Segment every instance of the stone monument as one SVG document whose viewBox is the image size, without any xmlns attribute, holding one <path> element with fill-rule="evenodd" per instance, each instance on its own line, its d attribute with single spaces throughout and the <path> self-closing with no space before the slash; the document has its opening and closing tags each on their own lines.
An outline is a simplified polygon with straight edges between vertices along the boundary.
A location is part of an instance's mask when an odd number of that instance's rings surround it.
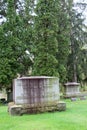
<svg viewBox="0 0 87 130">
<path fill-rule="evenodd" d="M 79 95 L 80 93 L 80 84 L 76 82 L 69 82 L 65 84 L 64 87 L 64 97 L 68 98 L 71 97 L 75 97 Z"/>
<path fill-rule="evenodd" d="M 59 79 L 56 77 L 40 76 L 33 76 L 31 77 L 23 77 L 15 79 L 14 78 L 13 89 L 13 99 L 14 103 L 9 103 L 8 108 L 9 113 L 12 115 L 20 115 L 26 113 L 30 113 L 28 114 L 35 113 L 45 112 L 48 111 L 48 112 L 55 111 L 62 111 L 66 109 L 66 105 L 65 103 L 60 101 L 59 83 Z"/>
</svg>

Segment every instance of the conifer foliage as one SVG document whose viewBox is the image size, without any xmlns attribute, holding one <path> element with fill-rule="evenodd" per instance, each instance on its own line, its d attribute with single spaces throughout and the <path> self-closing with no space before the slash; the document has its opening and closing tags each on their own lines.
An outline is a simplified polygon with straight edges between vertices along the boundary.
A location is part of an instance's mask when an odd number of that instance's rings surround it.
<svg viewBox="0 0 87 130">
<path fill-rule="evenodd" d="M 10 86 L 12 79 L 14 79 L 19 74 L 22 76 L 36 75 L 41 76 L 41 75 L 46 76 L 57 76 L 60 78 L 60 82 L 63 83 L 67 81 L 82 81 L 82 80 L 87 78 L 86 70 L 87 62 L 87 50 L 82 49 L 87 43 L 87 28 L 84 24 L 84 20 L 82 16 L 82 13 L 78 13 L 78 11 L 76 11 L 74 7 L 73 0 L 18 0 L 1 0 L 0 3 L 0 18 L 2 22 L 0 20 L 0 85 L 3 86 Z M 2 18 L 6 18 L 3 21 Z M 81 2 L 80 5 L 82 5 Z"/>
<path fill-rule="evenodd" d="M 39 0 L 37 4 L 36 11 L 35 10 L 36 15 L 35 22 L 35 30 L 36 38 L 37 38 L 35 42 L 35 56 L 34 63 L 33 74 L 36 75 L 41 75 L 56 76 L 58 75 L 58 71 L 57 73 L 56 69 L 58 62 L 56 58 L 56 55 L 58 51 L 57 33 L 58 28 L 57 21 L 57 14 L 56 5 L 55 1 L 51 0 L 50 1 L 48 0 Z"/>
</svg>

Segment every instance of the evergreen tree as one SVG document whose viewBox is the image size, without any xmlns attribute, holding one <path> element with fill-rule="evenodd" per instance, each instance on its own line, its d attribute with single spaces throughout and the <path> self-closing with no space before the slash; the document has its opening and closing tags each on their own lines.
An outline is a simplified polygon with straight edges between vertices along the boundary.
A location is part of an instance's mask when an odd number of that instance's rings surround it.
<svg viewBox="0 0 87 130">
<path fill-rule="evenodd" d="M 70 81 L 72 81 L 76 82 L 80 79 L 81 67 L 81 57 L 82 55 L 81 52 L 82 54 L 81 50 L 82 46 L 86 43 L 86 39 L 84 34 L 86 34 L 85 32 L 84 19 L 82 17 L 82 13 L 78 13 L 76 10 L 72 9 L 70 12 L 70 21 L 71 25 L 70 38 L 70 53 L 68 61 L 68 77 Z"/>
<path fill-rule="evenodd" d="M 56 55 L 58 51 L 57 33 L 58 28 L 57 19 L 57 15 L 56 2 L 52 0 L 48 1 L 50 0 L 39 0 L 37 4 L 36 10 L 35 14 L 36 12 L 35 25 L 35 34 L 36 32 L 35 36 L 36 36 L 35 42 L 36 40 L 35 45 L 35 49 L 34 62 L 33 71 L 33 75 L 43 75 L 54 76 L 58 76 L 57 67 L 58 62 L 56 58 Z"/>
<path fill-rule="evenodd" d="M 20 73 L 22 74 L 20 75 L 29 75 L 29 69 L 30 71 L 32 64 L 33 66 L 33 50 L 34 46 L 33 48 L 34 38 L 34 24 L 33 26 L 34 22 L 34 15 L 33 17 L 34 9 L 34 2 L 36 1 L 32 0 L 34 1 L 30 0 L 26 0 L 23 2 L 24 8 L 24 10 L 22 10 L 22 14 L 19 13 L 20 17 L 21 17 L 23 23 L 22 24 L 22 34 L 21 41 L 25 44 L 26 48 L 26 52 L 28 52 L 22 56 L 20 60 L 22 64 L 22 68 Z"/>
<path fill-rule="evenodd" d="M 8 6 L 7 15 L 7 19 L 6 24 L 5 22 L 2 26 L 2 28 L 3 36 L 2 34 L 3 41 L 0 40 L 0 49 L 1 47 L 0 55 L 0 69 L 1 73 L 0 78 L 0 83 L 5 86 L 5 85 L 8 86 L 9 86 L 9 85 L 14 77 L 17 75 L 18 62 L 17 59 L 18 61 L 18 56 L 21 55 L 20 52 L 21 41 L 17 38 L 16 29 L 18 28 L 16 28 L 18 23 L 16 23 L 16 14 L 14 2 L 13 0 L 11 1 L 8 0 Z"/>
<path fill-rule="evenodd" d="M 59 28 L 57 34 L 57 39 L 59 44 L 58 45 L 58 51 L 57 55 L 58 63 L 58 70 L 60 79 L 60 83 L 61 81 L 62 83 L 66 81 L 67 79 L 67 64 L 69 52 L 69 48 L 70 38 L 69 36 L 70 30 L 69 15 L 68 16 L 67 9 L 69 8 L 68 4 L 68 0 L 67 2 L 64 0 L 61 1 L 61 0 L 60 1 L 60 3 L 58 0 L 58 11 L 57 15 L 58 13 L 57 19 L 58 17 L 58 24 Z"/>
<path fill-rule="evenodd" d="M 0 49 L 1 47 L 0 56 L 0 72 L 1 70 L 0 79 L 0 84 L 4 85 L 5 86 L 9 86 L 11 84 L 12 80 L 13 79 L 17 76 L 18 72 L 20 74 L 24 74 L 28 73 L 28 68 L 26 67 L 30 66 L 31 62 L 29 55 L 26 54 L 27 45 L 26 44 L 23 39 L 26 36 L 25 31 L 23 26 L 24 26 L 22 18 L 16 13 L 15 2 L 15 0 L 8 0 L 7 3 L 8 1 L 7 16 L 7 21 L 2 25 L 1 26 L 1 34 L 2 38 L 0 40 Z"/>
</svg>

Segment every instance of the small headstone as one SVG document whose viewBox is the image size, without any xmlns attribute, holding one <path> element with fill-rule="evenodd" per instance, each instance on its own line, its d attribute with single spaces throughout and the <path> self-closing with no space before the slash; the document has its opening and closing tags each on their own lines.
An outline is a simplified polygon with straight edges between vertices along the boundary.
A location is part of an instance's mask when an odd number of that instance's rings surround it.
<svg viewBox="0 0 87 130">
<path fill-rule="evenodd" d="M 71 101 L 77 101 L 77 98 L 71 98 Z"/>
<path fill-rule="evenodd" d="M 84 96 L 79 98 L 81 99 L 79 100 L 86 100 L 86 97 Z"/>
</svg>

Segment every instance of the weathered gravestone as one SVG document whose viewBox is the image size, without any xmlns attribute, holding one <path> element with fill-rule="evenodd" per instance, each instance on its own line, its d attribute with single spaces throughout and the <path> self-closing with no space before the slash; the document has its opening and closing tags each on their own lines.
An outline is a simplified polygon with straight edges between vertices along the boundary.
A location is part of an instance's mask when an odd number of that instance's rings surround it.
<svg viewBox="0 0 87 130">
<path fill-rule="evenodd" d="M 80 99 L 81 100 L 86 100 L 86 97 L 85 96 L 81 96 Z"/>
<path fill-rule="evenodd" d="M 77 101 L 77 98 L 71 98 L 71 101 Z"/>
<path fill-rule="evenodd" d="M 67 98 L 76 97 L 80 95 L 80 84 L 75 82 L 69 82 L 65 84 L 64 87 L 64 96 Z"/>
<path fill-rule="evenodd" d="M 32 77 L 34 76 L 30 77 L 24 77 L 18 78 L 14 80 L 13 91 L 13 98 L 14 104 L 13 106 L 9 106 L 9 111 L 11 115 L 18 115 L 16 114 L 20 115 L 24 113 L 36 113 L 48 111 L 62 111 L 66 109 L 66 103 L 64 102 L 60 102 L 60 97 L 59 86 L 59 82 L 58 78 L 55 77 L 41 76 Z"/>
</svg>

